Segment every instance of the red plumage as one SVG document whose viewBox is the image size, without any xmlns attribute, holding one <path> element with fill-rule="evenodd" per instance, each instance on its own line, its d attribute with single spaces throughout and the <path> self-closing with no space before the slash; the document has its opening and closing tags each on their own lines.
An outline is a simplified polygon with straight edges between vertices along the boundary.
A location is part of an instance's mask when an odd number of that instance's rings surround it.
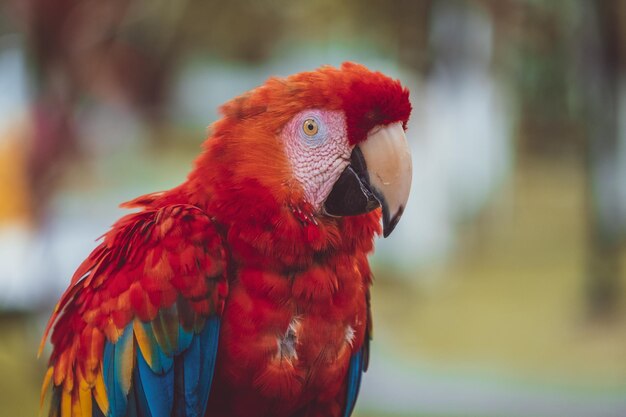
<svg viewBox="0 0 626 417">
<path fill-rule="evenodd" d="M 140 210 L 119 220 L 75 273 L 72 283 L 58 304 L 45 333 L 54 325 L 51 337 L 53 347 L 45 390 L 50 381 L 56 391 L 51 414 L 64 416 L 92 414 L 91 396 L 105 414 L 110 407 L 102 380 L 103 344 L 117 341 L 125 327 L 134 322 L 135 342 L 146 357 L 150 339 L 163 346 L 165 338 L 177 332 L 179 322 L 183 329 L 198 332 L 209 315 L 222 316 L 217 363 L 206 415 L 215 416 L 341 416 L 346 405 L 345 378 L 351 355 L 360 350 L 370 333 L 369 294 L 371 275 L 366 255 L 373 250 L 373 237 L 381 232 L 379 210 L 356 216 L 339 218 L 319 215 L 304 199 L 302 189 L 291 177 L 289 162 L 276 135 L 290 118 L 303 109 L 314 108 L 344 111 L 350 144 L 360 143 L 374 126 L 399 121 L 405 126 L 411 111 L 407 91 L 397 82 L 355 64 L 345 64 L 341 69 L 327 68 L 274 80 L 222 106 L 223 118 L 213 125 L 211 134 L 188 179 L 182 185 L 165 192 L 144 196 L 124 205 Z M 150 325 L 152 333 L 144 336 L 141 323 Z"/>
</svg>

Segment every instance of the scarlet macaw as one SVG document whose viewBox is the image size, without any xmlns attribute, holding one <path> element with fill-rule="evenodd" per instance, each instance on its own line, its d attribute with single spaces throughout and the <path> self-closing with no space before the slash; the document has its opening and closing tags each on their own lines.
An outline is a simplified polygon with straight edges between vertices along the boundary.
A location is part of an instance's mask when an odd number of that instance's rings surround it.
<svg viewBox="0 0 626 417">
<path fill-rule="evenodd" d="M 276 78 L 220 107 L 223 118 L 216 123 L 185 183 L 170 190 L 140 197 L 123 205 L 139 210 L 118 220 L 99 245 L 79 267 L 52 314 L 41 347 L 52 327 L 53 348 L 41 395 L 52 385 L 50 416 L 133 416 L 350 417 L 367 364 L 371 322 L 368 291 L 372 281 L 367 255 L 373 248 L 373 237 L 382 232 L 385 237 L 392 231 L 406 206 L 411 180 L 411 160 L 404 132 L 411 110 L 408 90 L 397 81 L 353 63 L 344 63 L 340 68 L 326 67 L 281 79 Z"/>
</svg>

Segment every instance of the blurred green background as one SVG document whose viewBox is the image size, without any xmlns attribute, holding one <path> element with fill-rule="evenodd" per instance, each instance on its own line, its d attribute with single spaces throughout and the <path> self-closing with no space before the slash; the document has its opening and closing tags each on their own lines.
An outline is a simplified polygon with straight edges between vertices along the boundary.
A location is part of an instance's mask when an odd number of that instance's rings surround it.
<svg viewBox="0 0 626 417">
<path fill-rule="evenodd" d="M 407 131 L 415 157 L 412 196 L 401 223 L 389 240 L 379 240 L 373 261 L 376 279 L 373 295 L 375 329 L 371 367 L 364 380 L 356 416 L 626 417 L 626 1 L 458 0 L 304 0 L 167 1 L 163 0 L 6 0 L 0 4 L 0 416 L 36 416 L 45 358 L 35 358 L 43 326 L 75 268 L 95 245 L 94 241 L 122 212 L 116 205 L 141 194 L 167 188 L 183 181 L 220 103 L 263 82 L 266 78 L 353 60 L 398 78 L 410 88 L 414 112 Z"/>
</svg>

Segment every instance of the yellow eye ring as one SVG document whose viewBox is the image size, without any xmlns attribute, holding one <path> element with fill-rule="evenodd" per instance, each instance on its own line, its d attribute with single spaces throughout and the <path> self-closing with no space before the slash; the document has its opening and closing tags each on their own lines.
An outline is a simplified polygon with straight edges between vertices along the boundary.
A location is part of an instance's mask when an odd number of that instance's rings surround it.
<svg viewBox="0 0 626 417">
<path fill-rule="evenodd" d="M 304 121 L 302 128 L 304 132 L 307 136 L 313 136 L 318 133 L 319 128 L 317 122 L 313 119 L 309 118 Z"/>
</svg>

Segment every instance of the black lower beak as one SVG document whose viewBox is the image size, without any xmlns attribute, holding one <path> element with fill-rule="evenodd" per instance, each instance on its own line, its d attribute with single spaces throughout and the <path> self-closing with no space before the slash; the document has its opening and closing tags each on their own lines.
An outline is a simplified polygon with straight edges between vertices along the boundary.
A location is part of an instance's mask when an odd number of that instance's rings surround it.
<svg viewBox="0 0 626 417">
<path fill-rule="evenodd" d="M 380 206 L 379 201 L 374 195 L 369 184 L 369 179 L 362 153 L 357 147 L 352 152 L 350 165 L 346 168 L 335 183 L 331 192 L 325 201 L 324 206 L 326 213 L 332 216 L 352 216 L 367 213 Z"/>
<path fill-rule="evenodd" d="M 379 207 L 383 207 L 383 233 L 386 238 L 389 235 L 398 222 L 400 215 L 395 216 L 391 219 L 383 196 L 372 187 L 369 180 L 369 176 L 363 155 L 359 148 L 355 147 L 351 156 L 351 163 L 343 172 L 335 184 L 324 204 L 326 214 L 333 216 L 350 216 L 364 214 L 369 212 Z"/>
<path fill-rule="evenodd" d="M 378 202 L 374 197 L 370 190 L 362 183 L 357 174 L 350 166 L 348 166 L 334 186 L 324 205 L 326 213 L 332 216 L 349 216 L 367 213 L 380 206 Z"/>
</svg>

